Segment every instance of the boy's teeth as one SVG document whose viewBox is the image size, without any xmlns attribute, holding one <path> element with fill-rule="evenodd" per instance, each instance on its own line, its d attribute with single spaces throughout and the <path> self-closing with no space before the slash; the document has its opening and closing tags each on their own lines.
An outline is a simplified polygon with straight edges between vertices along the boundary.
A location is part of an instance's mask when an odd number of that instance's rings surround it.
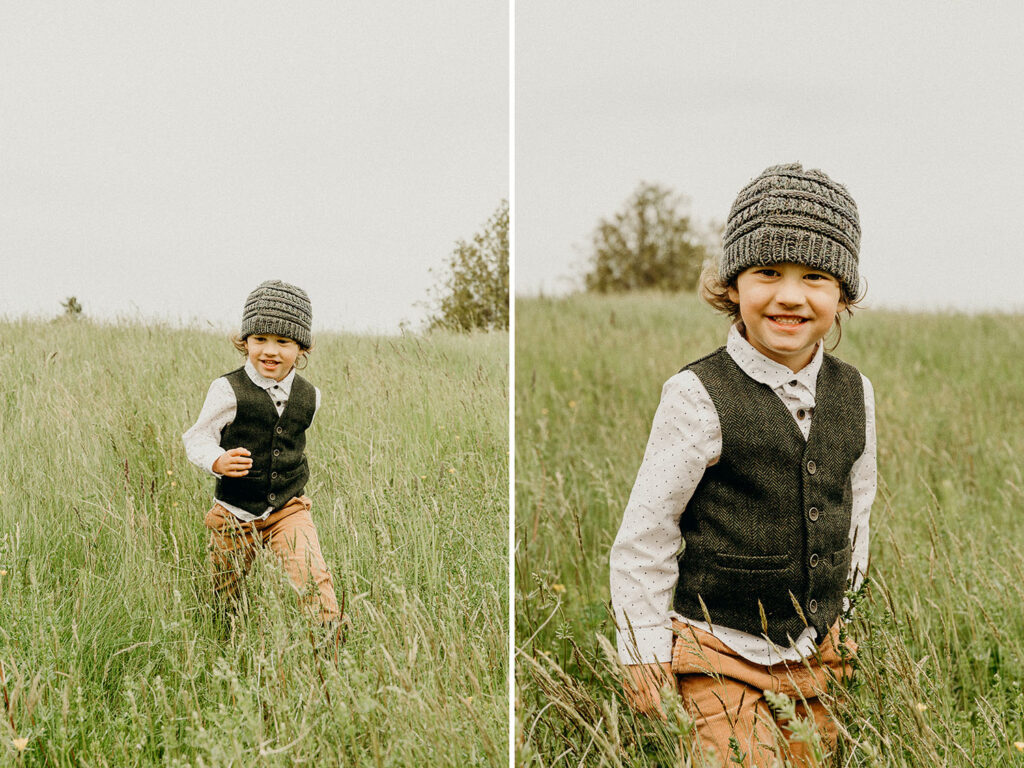
<svg viewBox="0 0 1024 768">
<path fill-rule="evenodd" d="M 773 321 L 783 324 L 790 324 L 795 325 L 803 322 L 803 318 L 779 317 L 775 317 Z"/>
</svg>

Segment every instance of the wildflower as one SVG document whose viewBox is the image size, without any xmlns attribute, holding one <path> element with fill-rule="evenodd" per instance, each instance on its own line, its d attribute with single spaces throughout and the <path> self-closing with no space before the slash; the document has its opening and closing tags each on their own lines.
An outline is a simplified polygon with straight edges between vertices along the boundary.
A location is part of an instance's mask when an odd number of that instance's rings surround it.
<svg viewBox="0 0 1024 768">
<path fill-rule="evenodd" d="M 170 487 L 175 487 L 176 485 L 176 481 L 171 481 L 170 485 L 172 486 Z"/>
<path fill-rule="evenodd" d="M 552 585 L 552 591 L 557 593 L 561 593 L 565 591 L 565 587 L 562 583 L 557 583 Z"/>
<path fill-rule="evenodd" d="M 1024 752 L 1024 742 L 1020 741 L 1016 741 L 1013 745 L 1018 751 Z"/>
<path fill-rule="evenodd" d="M 4 576 L 7 575 L 7 570 L 5 569 L 0 569 L 0 576 Z"/>
<path fill-rule="evenodd" d="M 548 409 L 543 407 L 541 411 L 543 415 L 547 415 L 548 413 Z"/>
<path fill-rule="evenodd" d="M 426 475 L 421 475 L 420 478 L 421 480 L 425 480 L 426 479 Z"/>
<path fill-rule="evenodd" d="M 455 473 L 455 468 L 449 468 L 449 473 Z"/>
<path fill-rule="evenodd" d="M 568 403 L 569 408 L 571 409 L 575 409 L 576 407 L 576 403 L 574 400 L 570 400 Z"/>
<path fill-rule="evenodd" d="M 173 470 L 168 469 L 167 471 L 166 469 L 166 474 L 169 476 L 173 475 Z"/>
<path fill-rule="evenodd" d="M 26 738 L 12 739 L 12 744 L 19 752 L 23 752 L 26 748 L 29 740 L 26 736 Z"/>
<path fill-rule="evenodd" d="M 918 702 L 916 705 L 917 709 L 921 712 L 925 712 L 928 708 L 928 706 L 922 702 Z"/>
</svg>

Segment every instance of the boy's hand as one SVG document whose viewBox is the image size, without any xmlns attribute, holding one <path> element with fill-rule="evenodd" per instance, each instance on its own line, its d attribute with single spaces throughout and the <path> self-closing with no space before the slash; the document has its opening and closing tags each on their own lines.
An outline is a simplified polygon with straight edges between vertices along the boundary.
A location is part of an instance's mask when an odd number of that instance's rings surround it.
<svg viewBox="0 0 1024 768">
<path fill-rule="evenodd" d="M 661 707 L 660 688 L 667 683 L 672 684 L 673 680 L 673 675 L 670 661 L 658 664 L 654 663 L 650 664 L 626 665 L 630 675 L 624 682 L 624 689 L 628 703 L 636 710 L 649 716 L 666 719 Z"/>
<path fill-rule="evenodd" d="M 230 477 L 242 477 L 247 474 L 252 465 L 251 455 L 250 451 L 242 447 L 238 447 L 227 451 L 220 455 L 211 466 L 214 473 Z"/>
</svg>

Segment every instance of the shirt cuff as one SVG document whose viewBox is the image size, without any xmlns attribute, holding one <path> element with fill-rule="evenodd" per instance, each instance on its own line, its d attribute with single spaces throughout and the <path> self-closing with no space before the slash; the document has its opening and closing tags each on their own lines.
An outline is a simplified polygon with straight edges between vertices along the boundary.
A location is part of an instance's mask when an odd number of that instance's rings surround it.
<svg viewBox="0 0 1024 768">
<path fill-rule="evenodd" d="M 212 468 L 214 463 L 225 451 L 219 446 L 207 450 L 203 450 L 197 457 L 196 465 L 201 468 L 211 475 L 218 478 L 222 477 L 222 475 L 215 473 Z"/>
<path fill-rule="evenodd" d="M 617 632 L 617 646 L 621 662 L 626 665 L 672 662 L 673 632 L 669 624 L 652 627 L 626 629 Z M 635 637 L 635 648 L 632 642 Z"/>
</svg>

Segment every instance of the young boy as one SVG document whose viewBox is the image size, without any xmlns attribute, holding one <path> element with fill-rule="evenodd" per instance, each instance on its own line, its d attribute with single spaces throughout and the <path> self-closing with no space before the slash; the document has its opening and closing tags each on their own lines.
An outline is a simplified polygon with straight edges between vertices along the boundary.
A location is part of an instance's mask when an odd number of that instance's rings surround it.
<svg viewBox="0 0 1024 768">
<path fill-rule="evenodd" d="M 243 366 L 214 380 L 195 424 L 182 436 L 190 462 L 217 477 L 214 504 L 204 519 L 211 534 L 209 549 L 215 595 L 231 602 L 238 596 L 239 579 L 245 576 L 259 546 L 269 546 L 282 563 L 291 583 L 310 612 L 327 626 L 340 619 L 332 579 L 321 553 L 317 531 L 310 514 L 311 502 L 303 493 L 309 475 L 305 452 L 305 435 L 320 404 L 320 391 L 296 373 L 295 363 L 312 349 L 311 306 L 305 290 L 274 279 L 260 284 L 245 301 L 240 333 L 231 341 L 246 358 Z"/>
<path fill-rule="evenodd" d="M 867 567 L 869 514 L 876 487 L 874 400 L 870 382 L 851 366 L 823 352 L 823 338 L 858 297 L 859 216 L 850 192 L 821 172 L 792 164 L 770 167 L 741 190 L 728 216 L 722 261 L 702 275 L 702 297 L 734 321 L 724 347 L 689 365 L 665 384 L 642 465 L 611 554 L 611 594 L 619 627 L 619 654 L 631 673 L 626 697 L 641 711 L 659 715 L 659 686 L 673 681 L 696 722 L 700 748 L 713 747 L 723 762 L 742 754 L 742 765 L 768 766 L 773 760 L 772 714 L 764 693 L 768 689 L 798 700 L 797 714 L 813 716 L 827 749 L 835 742 L 837 728 L 819 698 L 830 679 L 844 676 L 853 644 L 840 648 L 837 629 L 847 587 L 859 585 Z M 798 766 L 814 762 L 803 743 L 788 744 Z"/>
</svg>

